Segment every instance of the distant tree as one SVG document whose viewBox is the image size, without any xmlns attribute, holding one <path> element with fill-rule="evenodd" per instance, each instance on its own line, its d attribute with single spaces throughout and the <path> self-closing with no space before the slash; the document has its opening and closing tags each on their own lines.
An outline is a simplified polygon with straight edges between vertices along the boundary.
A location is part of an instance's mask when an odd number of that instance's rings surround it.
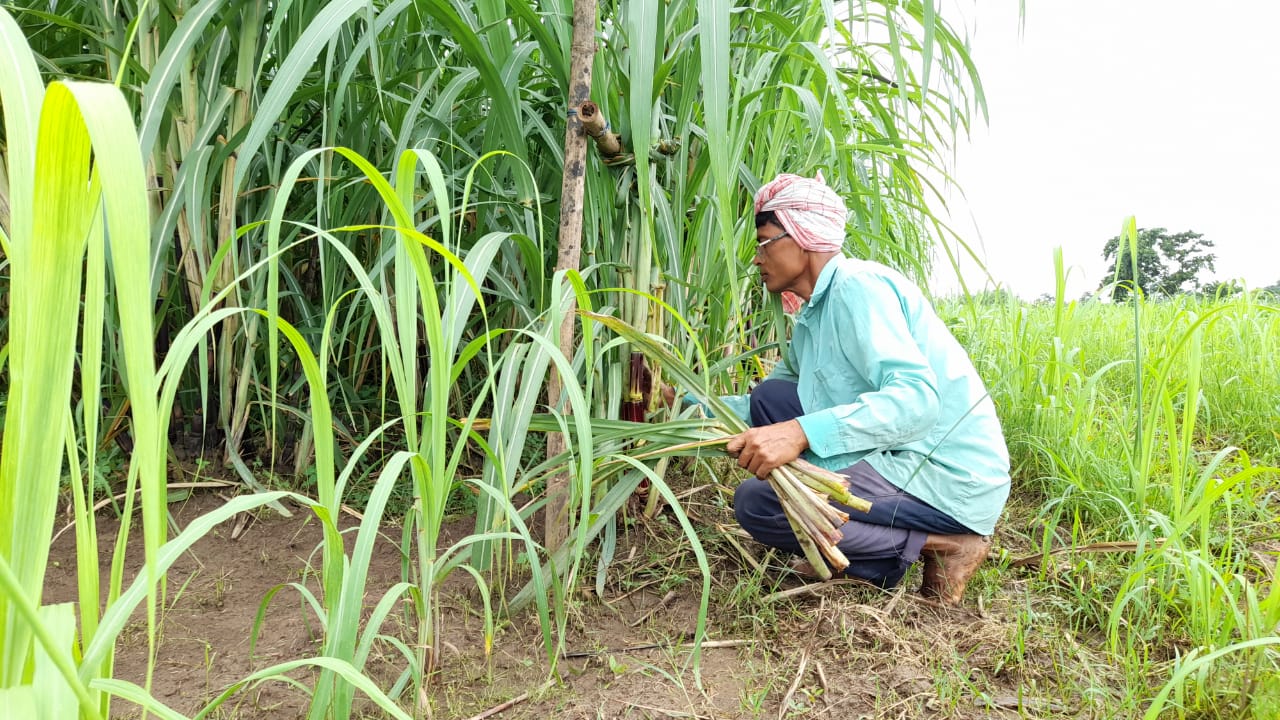
<svg viewBox="0 0 1280 720">
<path fill-rule="evenodd" d="M 1269 294 L 1277 298 L 1280 298 L 1280 281 L 1273 284 L 1262 289 L 1262 292 Z"/>
<path fill-rule="evenodd" d="M 1006 305 L 1012 304 L 1017 305 L 1019 301 L 1016 295 L 1006 288 L 1001 287 L 994 289 L 987 289 L 972 295 L 972 299 L 975 304 L 987 306 Z"/>
<path fill-rule="evenodd" d="M 1233 279 L 1221 281 L 1214 280 L 1204 284 L 1200 289 L 1199 294 L 1208 298 L 1215 298 L 1220 297 L 1227 298 L 1239 295 L 1244 292 L 1245 288 L 1241 282 Z"/>
<path fill-rule="evenodd" d="M 1212 250 L 1214 243 L 1204 238 L 1202 234 L 1190 231 L 1171 234 L 1164 228 L 1138 229 L 1137 256 L 1138 276 L 1136 286 L 1146 295 L 1160 294 L 1171 295 L 1188 291 L 1194 292 L 1200 288 L 1199 275 L 1205 271 L 1213 271 L 1216 257 Z M 1104 257 L 1110 264 L 1100 288 L 1117 281 L 1111 292 L 1113 300 L 1124 300 L 1133 291 L 1134 283 L 1129 244 L 1117 236 L 1108 240 L 1104 246 Z"/>
</svg>

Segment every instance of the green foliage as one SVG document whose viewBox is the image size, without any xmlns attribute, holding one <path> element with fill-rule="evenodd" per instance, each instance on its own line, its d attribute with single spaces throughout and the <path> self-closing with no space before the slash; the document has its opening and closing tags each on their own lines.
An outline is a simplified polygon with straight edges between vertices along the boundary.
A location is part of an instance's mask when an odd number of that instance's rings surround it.
<svg viewBox="0 0 1280 720">
<path fill-rule="evenodd" d="M 985 106 L 965 37 L 938 19 L 932 2 L 813 3 L 645 2 L 601 5 L 594 96 L 631 155 L 620 164 L 588 159 L 583 272 L 553 276 L 569 38 L 569 3 L 352 0 L 124 2 L 21 4 L 0 16 L 4 47 L 18 49 L 0 69 L 5 117 L 0 223 L 6 265 L 4 455 L 0 473 L 0 612 L 6 657 L 2 705 L 20 712 L 72 699 L 84 717 L 107 716 L 112 695 L 174 718 L 141 688 L 111 678 L 115 639 L 144 601 L 150 609 L 168 566 L 223 518 L 285 498 L 284 492 L 241 497 L 165 542 L 161 459 L 171 404 L 210 419 L 228 437 L 227 457 L 251 484 L 258 476 L 238 452 L 253 437 L 265 469 L 287 436 L 313 499 L 293 497 L 325 525 L 318 592 L 298 588 L 326 629 L 320 658 L 288 660 L 231 686 L 208 711 L 248 684 L 308 666 L 317 669 L 311 716 L 348 717 L 358 690 L 398 717 L 442 660 L 434 630 L 435 587 L 457 569 L 479 587 L 486 651 L 498 609 L 534 603 L 553 672 L 581 562 L 596 540 L 606 568 L 618 513 L 642 478 L 671 502 L 702 573 L 701 634 L 711 574 L 693 526 L 635 439 L 657 445 L 707 431 L 699 420 L 643 427 L 610 419 L 623 392 L 624 342 L 587 316 L 574 357 L 563 357 L 554 343 L 567 299 L 667 339 L 669 376 L 695 378 L 704 393 L 741 386 L 786 327 L 748 274 L 751 192 L 776 171 L 823 172 L 851 205 L 849 250 L 924 276 L 931 245 L 947 232 L 928 210 L 935 199 L 922 170 L 943 165 L 949 144 Z M 1271 537 L 1277 448 L 1276 311 L 1261 294 L 1115 306 L 1065 302 L 1060 257 L 1058 293 L 1031 308 L 997 292 L 950 313 L 999 404 L 1022 482 L 1039 492 L 1046 551 L 1060 528 L 1072 544 L 1125 539 L 1139 544 L 1133 558 L 1079 562 L 1080 591 L 1061 600 L 1077 628 L 1107 636 L 1136 700 L 1209 711 L 1218 697 L 1245 697 L 1276 674 L 1280 597 L 1250 553 L 1251 540 Z M 104 591 L 95 572 L 82 572 L 78 616 L 36 604 L 60 469 L 68 459 L 80 566 L 93 569 L 99 553 L 91 508 L 103 466 L 101 399 L 128 395 L 136 445 L 128 489 L 142 486 L 146 569 L 126 587 L 120 544 Z M 1192 290 L 1213 259 L 1207 239 L 1158 229 L 1139 232 L 1138 286 L 1152 296 Z M 550 558 L 513 500 L 564 468 L 572 472 L 574 533 Z M 366 612 L 365 574 L 378 524 L 396 492 L 412 494 L 405 520 L 406 577 Z M 407 596 L 419 627 L 392 698 L 362 675 L 384 618 Z M 443 548 L 438 529 L 457 487 L 475 499 L 476 533 Z M 353 538 L 337 532 L 339 506 L 356 495 L 369 513 Z M 58 82 L 45 101 L 36 62 L 49 74 L 118 81 L 120 90 Z M 542 408 L 542 382 L 552 366 L 567 380 L 566 407 Z M 566 454 L 546 459 L 531 435 L 556 429 L 572 438 Z M 1131 262 L 1116 238 L 1108 253 L 1123 279 Z M 504 587 L 515 564 L 532 580 L 513 595 Z M 1153 669 L 1149 660 L 1174 642 L 1182 657 Z M 734 591 L 746 613 L 759 586 Z"/>
<path fill-rule="evenodd" d="M 63 73 L 118 81 L 139 125 L 143 155 L 154 169 L 151 289 L 162 300 L 159 324 L 174 333 L 220 292 L 228 306 L 269 307 L 313 340 L 325 315 L 356 286 L 332 243 L 294 243 L 315 228 L 356 227 L 348 246 L 364 268 L 379 267 L 395 249 L 386 206 L 357 169 L 329 150 L 316 156 L 305 177 L 280 208 L 275 195 L 293 161 L 306 149 L 346 147 L 381 169 L 395 168 L 405 150 L 429 151 L 439 164 L 439 182 L 413 195 L 410 224 L 462 256 L 489 232 L 508 232 L 534 240 L 529 247 L 503 246 L 487 288 L 497 326 L 524 327 L 551 306 L 547 268 L 554 262 L 568 70 L 570 3 L 448 3 L 426 0 L 153 3 L 127 0 L 107 11 L 92 3 L 18 3 L 14 14 L 44 65 Z M 650 289 L 712 333 L 703 339 L 717 360 L 736 356 L 746 347 L 745 328 L 764 328 L 765 297 L 746 276 L 751 239 L 746 207 L 759 184 L 779 171 L 824 173 L 851 203 L 850 250 L 924 277 L 931 245 L 947 231 L 928 211 L 935 199 L 922 170 L 942 167 L 948 146 L 985 104 L 964 36 L 938 17 L 931 3 L 777 3 L 765 6 L 709 1 L 601 5 L 593 98 L 622 138 L 630 160 L 608 166 L 592 151 L 587 162 L 583 249 L 586 290 Z M 278 353 L 276 329 L 255 317 L 231 317 L 205 338 L 178 396 L 187 417 L 199 411 L 225 435 L 227 460 L 236 468 L 247 436 L 271 469 L 279 453 L 294 456 L 299 474 L 313 451 L 298 360 Z M 335 411 L 352 445 L 401 409 L 408 387 L 391 393 L 385 356 L 367 343 L 376 325 L 367 306 L 355 302 L 336 315 L 327 364 Z M 639 296 L 611 293 L 597 301 L 639 328 L 653 311 Z M 264 223 L 279 209 L 289 220 L 266 272 L 242 273 L 270 256 Z M 448 403 L 452 415 L 464 415 L 483 380 L 471 367 Z M 621 347 L 602 366 L 610 388 L 621 371 Z M 751 368 L 727 364 L 716 382 L 727 385 Z M 613 413 L 624 387 L 597 401 L 603 413 Z M 463 331 L 468 340 L 483 332 L 474 316 Z M 473 162 L 502 149 L 470 180 Z"/>
<path fill-rule="evenodd" d="M 1201 274 L 1215 269 L 1214 241 L 1203 238 L 1202 234 L 1189 231 L 1171 234 L 1164 228 L 1138 229 L 1136 262 L 1137 274 L 1136 286 L 1145 295 L 1173 295 L 1183 292 L 1195 292 L 1202 286 Z M 1110 287 L 1112 299 L 1119 301 L 1129 297 L 1135 287 L 1132 251 L 1128 243 L 1117 235 L 1106 242 L 1103 249 L 1103 258 L 1110 262 L 1100 289 Z"/>
<path fill-rule="evenodd" d="M 987 290 L 971 295 L 971 300 L 973 304 L 980 306 L 1015 305 L 1019 303 L 1018 297 L 1006 288 L 999 288 L 992 290 Z M 1051 295 L 1041 300 L 1052 299 Z"/>
<path fill-rule="evenodd" d="M 11 277 L 1 355 L 14 382 L 6 388 L 0 554 L 15 572 L 0 601 L 7 687 L 48 672 L 47 652 L 88 716 L 107 714 L 111 694 L 173 717 L 140 688 L 111 680 L 115 632 L 144 599 L 154 643 L 154 606 L 168 563 L 226 514 L 211 515 L 166 543 L 163 518 L 165 432 L 173 405 L 216 426 L 226 440 L 223 459 L 250 488 L 262 488 L 287 449 L 324 530 L 312 610 L 326 621 L 321 658 L 286 662 L 244 682 L 308 665 L 318 669 L 310 716 L 348 717 L 357 689 L 398 714 L 361 673 L 381 620 L 400 597 L 411 597 L 419 628 L 401 684 L 413 697 L 442 659 L 433 621 L 435 587 L 455 569 L 474 577 L 486 604 L 486 641 L 493 639 L 489 600 L 507 601 L 503 560 L 521 552 L 531 581 L 509 603 L 535 602 L 552 672 L 565 623 L 565 598 L 590 543 L 613 532 L 614 517 L 642 478 L 671 503 L 703 569 L 702 633 L 710 578 L 695 532 L 657 471 L 633 455 L 636 428 L 609 423 L 620 398 L 623 343 L 589 320 L 572 358 L 555 347 L 568 299 L 662 335 L 716 388 L 731 387 L 757 370 L 751 348 L 783 337 L 777 314 L 747 273 L 752 241 L 747 205 L 758 184 L 778 172 L 824 173 L 851 204 L 849 249 L 924 277 L 931 245 L 947 231 L 928 209 L 936 199 L 923 171 L 942 167 L 948 145 L 985 105 L 965 37 L 936 16 L 932 3 L 735 3 L 716 0 L 604 4 L 597 32 L 595 100 L 623 138 L 630 156 L 617 164 L 588 160 L 583 272 L 553 274 L 571 29 L 569 2 L 397 0 L 122 1 L 110 4 L 21 2 L 0 14 L 6 56 L 0 74 L 6 125 L 0 159 L 0 240 Z M 104 398 L 127 411 L 135 443 L 126 492 L 141 487 L 146 571 L 125 589 L 122 533 L 105 593 L 91 571 L 80 577 L 79 660 L 65 642 L 66 611 L 35 609 L 60 465 L 68 460 L 82 567 L 98 555 L 92 512 Z M 406 583 L 381 598 L 371 618 L 362 615 L 370 539 L 397 487 L 413 495 L 405 520 Z M 572 475 L 574 531 L 550 567 L 511 498 L 566 467 Z M 451 491 L 463 484 L 476 492 L 477 533 L 448 548 L 438 540 Z M 353 494 L 366 503 L 367 521 L 349 544 L 335 525 L 341 505 Z M 574 443 L 561 458 L 530 452 L 530 432 L 567 431 Z M 565 405 L 539 414 L 544 380 L 553 367 L 566 381 Z M 108 81 L 113 84 L 54 83 L 45 100 L 38 68 L 51 75 Z M 230 507 L 283 506 L 272 492 L 240 498 Z M 72 413 L 73 366 L 82 398 Z"/>
<path fill-rule="evenodd" d="M 1280 618 L 1280 593 L 1252 549 L 1272 536 L 1273 509 L 1267 500 L 1280 482 L 1280 438 L 1274 431 L 1280 385 L 1271 360 L 1280 329 L 1280 313 L 1250 295 L 1210 298 L 1182 296 L 1159 302 L 1139 301 L 1138 307 L 1064 301 L 1061 284 L 1052 304 L 976 307 L 977 318 L 963 325 L 963 337 L 1001 412 L 1017 479 L 1042 500 L 1037 520 L 1045 553 L 1059 546 L 1077 548 L 1100 542 L 1133 541 L 1135 553 L 1110 559 L 1070 555 L 1077 596 L 1064 598 L 1060 614 L 1076 628 L 1106 634 L 1114 663 L 1123 668 L 1129 696 L 1156 701 L 1142 706 L 1152 718 L 1172 697 L 1180 708 L 1209 711 L 1233 698 L 1247 706 L 1249 687 L 1280 670 L 1280 656 L 1268 640 Z M 1168 669 L 1151 667 L 1151 658 L 1165 651 L 1174 642 L 1182 657 Z"/>
<path fill-rule="evenodd" d="M 1245 291 L 1245 286 L 1238 280 L 1229 279 L 1221 281 L 1210 281 L 1206 283 L 1200 288 L 1199 293 L 1204 296 L 1210 298 L 1225 298 L 1239 295 Z"/>
</svg>

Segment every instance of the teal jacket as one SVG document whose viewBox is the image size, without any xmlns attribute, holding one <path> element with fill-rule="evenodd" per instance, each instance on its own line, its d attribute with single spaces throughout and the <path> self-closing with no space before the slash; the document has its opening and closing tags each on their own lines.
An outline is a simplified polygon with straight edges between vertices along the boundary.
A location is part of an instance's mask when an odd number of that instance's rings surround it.
<svg viewBox="0 0 1280 720">
<path fill-rule="evenodd" d="M 991 534 L 1008 498 L 1010 486 L 1008 453 L 994 405 L 968 356 L 914 283 L 890 268 L 873 262 L 836 256 L 822 269 L 811 297 L 798 314 L 786 361 L 779 362 L 768 378 L 795 382 L 805 414 L 797 419 L 811 444 L 805 458 L 827 469 L 841 470 L 864 459 L 891 483 L 949 515 L 978 534 Z M 749 395 L 723 397 L 738 416 L 749 420 Z"/>
</svg>

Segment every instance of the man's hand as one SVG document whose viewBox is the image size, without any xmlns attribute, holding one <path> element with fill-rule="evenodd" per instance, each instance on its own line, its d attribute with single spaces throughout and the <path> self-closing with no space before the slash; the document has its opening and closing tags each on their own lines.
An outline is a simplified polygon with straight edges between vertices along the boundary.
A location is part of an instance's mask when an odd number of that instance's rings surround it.
<svg viewBox="0 0 1280 720">
<path fill-rule="evenodd" d="M 737 457 L 739 466 L 746 469 L 757 477 L 763 479 L 767 477 L 772 470 L 798 458 L 803 451 L 809 447 L 809 441 L 798 421 L 792 420 L 786 422 L 748 429 L 744 432 L 731 438 L 725 448 L 729 454 Z"/>
<path fill-rule="evenodd" d="M 663 404 L 668 408 L 676 408 L 676 390 L 674 386 L 669 384 L 663 383 L 661 387 L 661 396 Z"/>
</svg>

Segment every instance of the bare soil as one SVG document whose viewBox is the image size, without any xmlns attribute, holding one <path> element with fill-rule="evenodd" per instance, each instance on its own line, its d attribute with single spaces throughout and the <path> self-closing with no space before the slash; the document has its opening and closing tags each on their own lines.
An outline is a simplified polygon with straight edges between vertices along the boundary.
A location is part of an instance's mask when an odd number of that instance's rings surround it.
<svg viewBox="0 0 1280 720">
<path fill-rule="evenodd" d="M 491 653 L 486 656 L 480 597 L 468 575 L 457 572 L 441 588 L 442 665 L 428 689 L 433 716 L 451 718 L 947 718 L 1092 717 L 1082 698 L 1055 698 L 1053 688 L 1078 683 L 1055 680 L 1055 659 L 1012 619 L 1025 597 L 1022 578 L 990 561 L 960 609 L 945 609 L 916 595 L 918 571 L 890 593 L 848 582 L 809 586 L 783 568 L 786 563 L 733 533 L 731 517 L 714 485 L 707 485 L 688 496 L 686 508 L 700 528 L 712 570 L 707 645 L 696 666 L 689 641 L 695 632 L 703 580 L 691 548 L 669 513 L 647 521 L 630 514 L 598 597 L 594 561 L 585 564 L 569 600 L 564 639 L 553 674 L 533 610 L 500 621 Z M 320 525 L 301 508 L 290 519 L 266 510 L 249 519 L 236 540 L 231 520 L 198 542 L 169 573 L 151 688 L 157 700 L 192 715 L 230 685 L 264 666 L 317 654 L 322 630 L 294 584 L 315 591 Z M 286 719 L 306 716 L 304 691 L 282 681 L 271 681 L 241 689 L 213 717 Z M 400 527 L 387 527 L 371 568 L 366 604 L 370 609 L 401 576 Z M 143 685 L 147 663 L 145 615 L 137 614 L 118 644 L 116 676 Z M 75 601 L 74 541 L 68 531 L 53 546 L 45 602 Z M 407 663 L 390 642 L 379 642 L 367 671 L 385 691 L 404 670 Z M 227 494 L 204 491 L 169 507 L 177 528 L 226 501 Z M 414 622 L 406 610 L 387 621 L 382 631 L 413 646 Z M 105 509 L 99 520 L 104 559 L 118 530 L 118 521 Z M 126 565 L 127 579 L 141 566 L 140 533 L 134 530 Z M 472 520 L 460 517 L 445 527 L 445 542 L 467 535 Z M 249 642 L 265 596 L 282 586 L 265 610 L 252 655 Z M 117 700 L 114 717 L 135 717 L 137 709 Z M 371 704 L 361 704 L 361 717 L 383 717 Z M 99 570 L 105 584 L 110 568 L 105 560 Z M 314 676 L 294 674 L 305 686 Z M 520 588 L 513 578 L 507 594 Z"/>
</svg>

